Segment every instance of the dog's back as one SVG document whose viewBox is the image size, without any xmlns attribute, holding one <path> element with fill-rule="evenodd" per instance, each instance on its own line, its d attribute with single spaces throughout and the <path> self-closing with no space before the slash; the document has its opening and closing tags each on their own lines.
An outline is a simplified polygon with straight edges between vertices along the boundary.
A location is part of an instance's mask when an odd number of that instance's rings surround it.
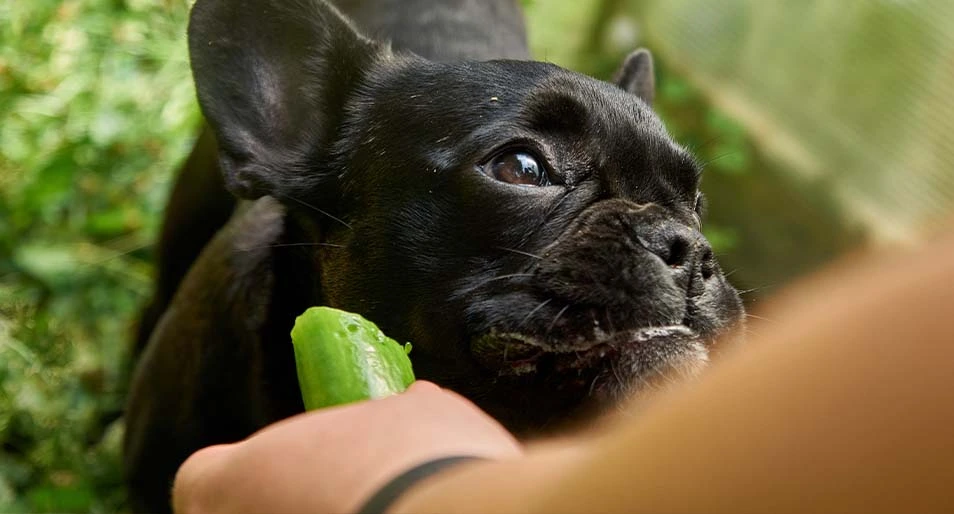
<svg viewBox="0 0 954 514">
<path fill-rule="evenodd" d="M 373 39 L 390 42 L 395 49 L 408 50 L 433 61 L 512 59 L 524 60 L 529 58 L 523 18 L 519 8 L 513 0 L 338 0 L 333 3 L 355 22 L 362 33 Z"/>
</svg>

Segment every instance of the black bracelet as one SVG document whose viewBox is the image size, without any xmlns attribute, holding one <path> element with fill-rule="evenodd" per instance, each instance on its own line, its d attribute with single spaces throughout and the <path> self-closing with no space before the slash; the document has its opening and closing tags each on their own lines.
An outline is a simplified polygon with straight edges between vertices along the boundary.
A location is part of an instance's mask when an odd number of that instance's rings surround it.
<svg viewBox="0 0 954 514">
<path fill-rule="evenodd" d="M 451 456 L 428 461 L 413 467 L 397 476 L 381 488 L 359 509 L 358 514 L 382 514 L 409 488 L 420 481 L 456 464 L 473 460 L 480 460 L 480 457 L 468 456 Z"/>
</svg>

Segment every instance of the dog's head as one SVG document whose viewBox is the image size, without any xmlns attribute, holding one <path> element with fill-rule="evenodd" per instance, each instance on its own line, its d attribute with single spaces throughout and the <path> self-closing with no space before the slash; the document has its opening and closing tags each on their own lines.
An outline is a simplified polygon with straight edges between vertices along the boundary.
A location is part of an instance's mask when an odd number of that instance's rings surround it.
<svg viewBox="0 0 954 514">
<path fill-rule="evenodd" d="M 630 55 L 611 85 L 544 63 L 510 61 L 434 63 L 361 37 L 336 11 L 318 0 L 302 0 L 278 5 L 262 0 L 201 0 L 195 6 L 189 32 L 190 50 L 200 103 L 220 142 L 222 165 L 231 190 L 242 197 L 276 196 L 291 210 L 307 237 L 314 267 L 300 270 L 305 283 L 318 276 L 319 296 L 325 304 L 365 314 L 393 336 L 414 341 L 413 358 L 418 375 L 458 388 L 503 418 L 542 420 L 580 404 L 585 397 L 607 397 L 670 371 L 690 372 L 705 362 L 710 341 L 741 319 L 742 308 L 736 291 L 726 282 L 700 229 L 699 163 L 670 138 L 649 105 L 653 95 L 652 63 L 645 50 Z"/>
</svg>

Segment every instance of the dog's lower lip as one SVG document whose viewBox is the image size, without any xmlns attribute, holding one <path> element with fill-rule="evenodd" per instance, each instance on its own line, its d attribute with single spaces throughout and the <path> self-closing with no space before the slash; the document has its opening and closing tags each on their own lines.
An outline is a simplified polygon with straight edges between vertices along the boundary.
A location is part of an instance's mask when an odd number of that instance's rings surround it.
<svg viewBox="0 0 954 514">
<path fill-rule="evenodd" d="M 594 366 L 604 359 L 632 352 L 639 352 L 643 346 L 653 343 L 657 343 L 659 339 L 672 339 L 687 340 L 700 338 L 698 334 L 684 325 L 668 325 L 670 326 L 648 327 L 614 334 L 604 341 L 596 343 L 584 350 L 575 352 L 557 359 L 557 370 L 587 369 Z"/>
<path fill-rule="evenodd" d="M 602 360 L 628 352 L 638 352 L 643 345 L 657 342 L 661 339 L 671 338 L 681 340 L 699 339 L 699 334 L 686 326 L 680 325 L 653 326 L 607 333 L 599 333 L 590 338 L 574 343 L 569 342 L 555 345 L 546 344 L 531 335 L 514 333 L 490 334 L 478 340 L 484 342 L 482 350 L 474 353 L 484 364 L 505 374 L 522 375 L 536 371 L 538 362 L 545 357 L 551 359 L 557 371 L 584 369 L 597 365 Z"/>
<path fill-rule="evenodd" d="M 694 338 L 699 336 L 696 332 L 684 325 L 681 324 L 677 325 L 673 325 L 653 327 L 647 327 L 631 331 L 632 335 L 629 344 L 643 342 L 662 337 L 670 337 L 679 336 L 689 338 Z"/>
</svg>

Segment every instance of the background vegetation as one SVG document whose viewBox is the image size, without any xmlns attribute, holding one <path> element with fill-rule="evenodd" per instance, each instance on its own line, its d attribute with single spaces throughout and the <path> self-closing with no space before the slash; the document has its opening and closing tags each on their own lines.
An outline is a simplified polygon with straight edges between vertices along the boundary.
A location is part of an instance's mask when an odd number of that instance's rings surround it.
<svg viewBox="0 0 954 514">
<path fill-rule="evenodd" d="M 185 1 L 137 0 L 35 0 L 0 3 L 0 193 L 0 449 L 0 512 L 116 512 L 122 504 L 118 463 L 119 424 L 112 423 L 122 404 L 126 378 L 123 364 L 132 317 L 150 290 L 152 244 L 173 169 L 184 154 L 198 122 L 182 36 L 188 7 Z"/>
<path fill-rule="evenodd" d="M 127 377 L 126 353 L 135 314 L 150 292 L 154 241 L 173 171 L 188 150 L 199 122 L 183 38 L 190 0 L 32 0 L 0 2 L 0 429 L 0 512 L 115 512 L 122 509 L 119 468 L 120 415 Z M 709 164 L 705 184 L 712 204 L 708 233 L 737 284 L 753 299 L 865 239 L 865 230 L 841 215 L 842 205 L 825 192 L 826 184 L 795 180 L 740 111 L 715 101 L 718 97 L 670 52 L 659 52 L 659 110 L 676 138 L 694 149 Z M 638 43 L 663 46 L 667 36 L 644 31 L 635 20 L 660 15 L 651 1 L 534 0 L 526 2 L 535 55 L 607 79 L 624 54 Z"/>
</svg>

